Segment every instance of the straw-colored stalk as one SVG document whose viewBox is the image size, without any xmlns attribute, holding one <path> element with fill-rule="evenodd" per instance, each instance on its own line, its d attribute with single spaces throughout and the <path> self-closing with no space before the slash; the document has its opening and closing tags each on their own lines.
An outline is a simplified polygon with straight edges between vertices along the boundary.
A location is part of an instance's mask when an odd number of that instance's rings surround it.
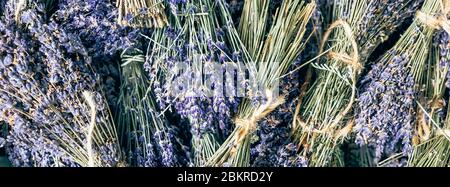
<svg viewBox="0 0 450 187">
<path fill-rule="evenodd" d="M 259 40 L 259 42 L 249 41 L 243 41 L 251 56 L 255 61 L 253 65 L 256 67 L 256 74 L 253 75 L 257 83 L 260 83 L 266 90 L 264 92 L 267 102 L 257 106 L 253 106 L 250 99 L 244 100 L 239 107 L 235 122 L 236 126 L 233 132 L 215 153 L 213 157 L 208 161 L 207 166 L 220 166 L 227 165 L 241 167 L 250 166 L 250 143 L 256 129 L 258 121 L 262 119 L 284 102 L 283 96 L 276 96 L 277 83 L 304 48 L 304 36 L 306 32 L 306 26 L 310 19 L 316 6 L 315 3 L 308 3 L 298 0 L 285 0 L 276 14 L 274 18 L 274 22 L 266 38 L 263 40 L 262 33 L 252 36 L 252 32 L 262 28 L 266 21 L 266 15 L 268 0 L 259 1 L 247 0 L 244 9 L 249 9 L 242 12 L 252 12 L 258 15 L 242 19 L 249 23 L 241 23 L 240 33 L 243 38 L 247 40 Z M 256 93 L 249 93 L 250 96 Z"/>
</svg>

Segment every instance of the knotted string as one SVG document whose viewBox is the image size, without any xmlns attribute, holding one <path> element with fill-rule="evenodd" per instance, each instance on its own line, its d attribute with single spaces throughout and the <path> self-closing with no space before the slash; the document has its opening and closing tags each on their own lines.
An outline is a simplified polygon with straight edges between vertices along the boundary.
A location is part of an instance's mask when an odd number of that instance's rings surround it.
<svg viewBox="0 0 450 187">
<path fill-rule="evenodd" d="M 285 101 L 284 97 L 281 96 L 277 98 L 273 98 L 272 92 L 267 90 L 266 91 L 266 95 L 268 99 L 266 103 L 261 105 L 254 111 L 250 117 L 246 118 L 238 118 L 235 120 L 236 128 L 238 128 L 238 130 L 234 140 L 234 145 L 231 151 L 232 154 L 236 153 L 237 144 L 238 145 L 242 142 L 247 135 L 255 131 L 257 126 L 257 123 L 264 118 L 273 111 L 279 106 L 283 104 Z"/>
<path fill-rule="evenodd" d="M 338 130 L 334 130 L 334 127 L 338 125 L 339 123 L 351 109 L 353 105 L 356 94 L 356 75 L 360 73 L 363 67 L 359 62 L 359 57 L 358 46 L 350 26 L 346 21 L 342 20 L 338 20 L 332 23 L 328 29 L 324 34 L 324 36 L 320 45 L 320 50 L 319 54 L 323 54 L 325 44 L 330 36 L 332 31 L 336 28 L 340 26 L 344 29 L 344 32 L 347 38 L 350 40 L 353 51 L 353 55 L 351 56 L 347 54 L 342 53 L 338 53 L 333 51 L 328 52 L 328 58 L 334 59 L 352 67 L 353 71 L 352 82 L 352 91 L 350 100 L 348 104 L 343 111 L 338 114 L 331 124 L 321 129 L 315 129 L 314 127 L 310 127 L 298 116 L 300 112 L 300 107 L 301 106 L 297 105 L 295 115 L 303 131 L 310 133 L 317 134 L 329 134 L 334 137 L 335 142 L 341 138 L 345 138 L 351 131 L 354 125 L 354 120 L 350 120 L 345 126 Z"/>
<path fill-rule="evenodd" d="M 93 133 L 96 122 L 96 105 L 93 98 L 93 94 L 92 93 L 88 91 L 84 91 L 83 94 L 85 100 L 90 108 L 91 112 L 91 118 L 87 133 L 87 141 L 86 145 L 88 156 L 88 167 L 93 167 L 95 166 L 94 162 L 93 143 L 92 144 L 93 138 Z"/>
<path fill-rule="evenodd" d="M 435 16 L 425 13 L 419 10 L 416 15 L 416 19 L 430 28 L 437 30 L 441 29 L 450 34 L 450 23 L 448 19 L 447 20 L 447 15 L 450 11 L 450 0 L 441 0 L 441 14 L 435 17 Z M 419 141 L 417 139 L 424 141 L 430 139 L 431 133 L 430 125 L 428 125 L 423 114 L 419 113 L 418 130 L 418 138 L 414 141 L 417 142 Z M 432 99 L 428 103 L 428 104 L 432 111 L 430 112 L 432 113 L 443 108 L 445 104 L 443 99 L 439 95 L 434 95 Z M 439 129 L 436 135 L 442 135 L 446 137 L 446 138 L 450 137 L 450 130 Z"/>
<path fill-rule="evenodd" d="M 343 53 L 337 53 L 333 51 L 328 52 L 328 54 L 329 58 L 337 60 L 342 62 L 345 64 L 352 66 L 355 71 L 355 72 L 359 72 L 362 70 L 362 66 L 359 62 L 359 55 L 358 46 L 352 31 L 351 27 L 346 21 L 342 20 L 338 20 L 333 23 L 330 26 L 324 34 L 323 38 L 320 44 L 320 50 L 319 54 L 323 54 L 325 44 L 328 40 L 331 34 L 334 29 L 340 26 L 344 29 L 344 33 L 349 40 L 350 40 L 353 52 L 353 53 L 352 57 L 347 54 Z"/>
</svg>

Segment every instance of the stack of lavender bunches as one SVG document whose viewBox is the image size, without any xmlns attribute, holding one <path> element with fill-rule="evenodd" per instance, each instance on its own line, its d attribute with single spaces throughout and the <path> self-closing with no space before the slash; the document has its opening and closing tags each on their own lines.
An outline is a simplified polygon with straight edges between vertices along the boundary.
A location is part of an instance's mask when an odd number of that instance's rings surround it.
<svg viewBox="0 0 450 187">
<path fill-rule="evenodd" d="M 346 137 L 351 136 L 351 132 L 354 125 L 354 107 L 359 77 L 364 73 L 366 62 L 376 48 L 384 41 L 388 40 L 390 35 L 401 25 L 402 21 L 414 15 L 415 11 L 420 5 L 422 1 L 414 0 L 397 1 L 371 0 L 356 1 L 350 0 L 334 0 L 324 7 L 323 14 L 327 21 L 323 25 L 328 28 L 320 42 L 320 56 L 318 61 L 311 64 L 315 70 L 316 78 L 305 95 L 301 104 L 299 114 L 295 120 L 295 134 L 296 140 L 301 148 L 300 153 L 308 158 L 310 166 L 343 166 L 343 155 L 340 148 Z"/>
<path fill-rule="evenodd" d="M 413 152 L 413 137 L 416 136 L 416 144 L 421 139 L 426 141 L 430 127 L 427 121 L 438 119 L 434 118 L 426 119 L 424 112 L 431 116 L 437 115 L 436 110 L 441 107 L 442 78 L 434 76 L 435 72 L 446 75 L 446 64 L 439 68 L 434 65 L 442 66 L 438 63 L 432 63 L 432 59 L 427 59 L 432 48 L 432 44 L 436 29 L 426 24 L 429 20 L 421 18 L 422 14 L 434 15 L 440 12 L 442 7 L 438 1 L 426 0 L 422 8 L 412 24 L 392 49 L 372 65 L 370 72 L 363 78 L 361 92 L 358 101 L 358 109 L 355 128 L 357 144 L 367 146 L 369 157 L 374 159 L 368 163 L 380 165 L 407 165 L 407 156 Z M 414 124 L 417 124 L 418 132 L 413 132 Z M 423 111 L 424 107 L 432 110 Z"/>
<path fill-rule="evenodd" d="M 10 0 L 6 5 L 5 12 L 1 24 L 2 39 L 1 48 L 2 61 L 1 70 L 1 121 L 8 123 L 11 129 L 7 138 L 7 153 L 13 166 L 116 166 L 124 164 L 114 124 L 98 75 L 92 71 L 92 59 L 81 42 L 78 36 L 67 32 L 55 22 L 49 19 L 48 11 L 52 8 L 44 2 L 30 2 L 25 5 L 18 4 Z"/>
<path fill-rule="evenodd" d="M 448 108 L 450 83 L 450 30 L 448 24 L 450 0 L 131 0 L 1 0 L 0 5 L 0 166 L 27 167 L 318 167 L 326 166 L 397 167 L 446 167 L 450 165 L 450 112 Z"/>
</svg>

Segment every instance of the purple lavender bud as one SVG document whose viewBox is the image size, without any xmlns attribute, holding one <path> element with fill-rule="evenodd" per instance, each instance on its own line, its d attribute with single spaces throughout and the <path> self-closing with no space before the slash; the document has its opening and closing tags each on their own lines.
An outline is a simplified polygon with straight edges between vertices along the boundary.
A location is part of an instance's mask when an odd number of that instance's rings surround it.
<svg viewBox="0 0 450 187">
<path fill-rule="evenodd" d="M 413 100 L 415 96 L 414 87 L 414 80 L 407 70 L 406 64 L 409 60 L 403 55 L 397 55 L 385 64 L 381 61 L 374 65 L 371 71 L 364 78 L 365 82 L 361 93 L 358 100 L 358 106 L 359 110 L 356 121 L 355 130 L 357 132 L 355 141 L 359 145 L 366 145 L 373 151 L 375 163 L 398 152 L 403 152 L 405 156 L 412 151 L 412 147 L 411 143 L 414 120 L 414 108 L 415 104 Z"/>
</svg>

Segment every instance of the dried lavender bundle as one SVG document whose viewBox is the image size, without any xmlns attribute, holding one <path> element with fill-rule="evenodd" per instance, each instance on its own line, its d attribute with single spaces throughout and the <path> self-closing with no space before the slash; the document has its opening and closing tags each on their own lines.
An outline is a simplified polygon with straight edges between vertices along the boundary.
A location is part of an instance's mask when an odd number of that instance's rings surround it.
<svg viewBox="0 0 450 187">
<path fill-rule="evenodd" d="M 67 33 L 73 34 L 79 37 L 83 45 L 88 51 L 89 56 L 94 60 L 92 66 L 102 79 L 106 97 L 111 105 L 111 108 L 115 111 L 119 90 L 118 87 L 120 78 L 118 66 L 120 52 L 133 46 L 141 45 L 139 33 L 148 33 L 147 29 L 133 29 L 128 27 L 122 26 L 117 23 L 118 11 L 113 2 L 109 0 L 91 0 L 87 1 L 71 0 L 60 0 L 56 5 L 57 8 L 50 18 L 63 27 Z"/>
<path fill-rule="evenodd" d="M 297 154 L 299 150 L 297 146 L 293 143 L 292 132 L 292 122 L 295 115 L 292 111 L 296 110 L 299 97 L 298 96 L 310 81 L 311 77 L 311 68 L 303 72 L 297 71 L 305 65 L 301 62 L 306 62 L 317 57 L 318 53 L 318 43 L 323 33 L 322 27 L 321 6 L 324 6 L 323 2 L 316 0 L 317 5 L 314 11 L 309 24 L 308 24 L 306 33 L 311 34 L 310 37 L 304 39 L 306 43 L 306 50 L 302 51 L 300 57 L 292 64 L 289 73 L 285 74 L 281 85 L 281 90 L 286 98 L 286 102 L 276 109 L 264 119 L 260 123 L 256 131 L 257 137 L 257 141 L 253 143 L 251 150 L 251 160 L 252 166 L 261 167 L 308 167 L 308 161 L 305 156 Z M 273 9 L 273 5 L 281 4 L 281 1 L 270 1 L 269 10 Z M 300 77 L 300 73 L 304 82 L 302 86 L 299 85 Z"/>
<path fill-rule="evenodd" d="M 115 5 L 119 8 L 118 20 L 117 20 L 119 24 L 127 26 L 136 27 L 158 28 L 162 28 L 168 24 L 167 18 L 165 13 L 163 0 L 117 0 Z M 169 0 L 175 2 L 181 0 Z"/>
<path fill-rule="evenodd" d="M 189 163 L 186 154 L 189 150 L 186 146 L 182 145 L 182 141 L 178 139 L 176 126 L 169 124 L 164 115 L 160 115 L 160 111 L 158 109 L 150 86 L 150 82 L 143 67 L 145 61 L 145 57 L 142 51 L 136 49 L 132 52 L 122 55 L 122 82 L 121 91 L 118 104 L 118 111 L 116 116 L 118 119 L 118 132 L 119 130 L 122 146 L 127 156 L 127 161 L 131 166 L 148 167 L 157 167 L 162 166 L 166 167 L 185 166 Z"/>
<path fill-rule="evenodd" d="M 83 44 L 88 50 L 90 56 L 101 59 L 108 56 L 112 56 L 124 50 L 136 45 L 136 40 L 138 40 L 139 32 L 144 32 L 144 29 L 132 29 L 118 25 L 115 20 L 118 16 L 118 11 L 110 1 L 111 0 L 91 0 L 87 1 L 71 0 L 59 0 L 57 6 L 58 8 L 50 18 L 66 29 L 66 31 L 79 36 Z"/>
<path fill-rule="evenodd" d="M 97 84 L 96 75 L 90 68 L 91 59 L 77 37 L 67 33 L 57 24 L 53 22 L 46 22 L 46 5 L 40 1 L 30 3 L 22 11 L 18 19 L 14 14 L 16 9 L 14 1 L 8 1 L 5 15 L 0 23 L 1 40 L 0 55 L 1 59 L 0 68 L 0 95 L 1 111 L 0 120 L 9 124 L 11 129 L 7 146 L 9 158 L 14 166 L 115 166 L 123 164 L 115 128 L 107 105 Z"/>
<path fill-rule="evenodd" d="M 435 41 L 433 46 L 433 50 L 430 55 L 430 65 L 434 65 L 428 71 L 427 77 L 428 85 L 426 92 L 425 98 L 423 98 L 426 102 L 421 102 L 420 108 L 419 106 L 416 127 L 416 133 L 413 139 L 414 149 L 408 161 L 408 166 L 419 167 L 447 167 L 450 163 L 450 152 L 448 148 L 450 145 L 450 125 L 449 110 L 447 110 L 447 116 L 444 116 L 444 108 L 446 105 L 444 98 L 446 88 L 450 87 L 449 81 L 450 55 L 449 51 L 450 47 L 450 40 L 449 33 L 442 31 L 435 35 Z"/>
<path fill-rule="evenodd" d="M 224 82 L 220 73 L 222 68 L 234 68 L 238 65 L 232 63 L 239 61 L 243 56 L 238 46 L 236 33 L 225 29 L 234 25 L 229 14 L 225 8 L 223 1 L 216 1 L 214 5 L 211 1 L 199 0 L 168 2 L 173 16 L 169 17 L 170 27 L 155 31 L 151 39 L 154 45 L 149 55 L 149 59 L 146 63 L 146 68 L 150 73 L 150 77 L 155 80 L 155 94 L 160 106 L 163 110 L 172 108 L 191 124 L 192 141 L 194 165 L 202 166 L 218 147 L 224 137 L 229 133 L 230 125 L 230 117 L 237 108 L 238 98 L 231 93 L 225 93 L 225 90 L 234 90 L 235 85 Z M 215 65 L 221 66 L 217 70 Z M 218 16 L 220 10 L 222 16 Z M 186 70 L 181 67 L 188 67 Z M 194 81 L 195 85 L 190 83 Z"/>
<path fill-rule="evenodd" d="M 312 38 L 304 38 L 305 42 L 307 42 L 305 50 L 302 51 L 298 59 L 291 65 L 289 73 L 283 76 L 283 78 L 280 84 L 280 91 L 285 97 L 286 102 L 277 108 L 265 118 L 259 122 L 259 126 L 256 130 L 256 138 L 252 141 L 251 148 L 251 165 L 254 167 L 307 167 L 307 159 L 301 155 L 297 155 L 298 147 L 293 143 L 292 132 L 292 123 L 294 115 L 298 101 L 302 86 L 301 87 L 300 81 L 305 82 L 310 81 L 311 76 L 308 69 L 306 72 L 298 71 L 307 61 L 316 58 L 318 51 L 318 41 L 321 31 L 318 25 L 320 17 L 315 17 L 320 12 L 319 7 L 317 7 L 310 22 L 307 27 L 306 35 L 312 34 Z"/>
<path fill-rule="evenodd" d="M 339 151 L 338 146 L 350 132 L 354 122 L 350 118 L 356 94 L 356 84 L 362 69 L 368 58 L 378 45 L 387 39 L 390 34 L 401 24 L 403 20 L 411 16 L 420 4 L 421 0 L 408 0 L 404 1 L 386 0 L 333 0 L 325 8 L 325 19 L 330 21 L 328 28 L 321 43 L 321 48 L 327 55 L 321 58 L 318 63 L 312 64 L 316 70 L 317 78 L 306 94 L 304 101 L 300 107 L 299 115 L 294 124 L 296 129 L 295 135 L 297 140 L 302 147 L 300 154 L 308 157 L 310 166 L 329 166 L 333 163 L 344 163 L 336 160 L 340 157 L 335 157 Z"/>
<path fill-rule="evenodd" d="M 253 65 L 257 68 L 254 76 L 257 83 L 261 84 L 265 90 L 260 90 L 250 94 L 253 98 L 244 100 L 240 105 L 237 116 L 235 129 L 207 163 L 208 166 L 236 166 L 241 167 L 250 165 L 250 143 L 257 127 L 257 123 L 263 118 L 284 102 L 284 98 L 273 95 L 277 89 L 279 79 L 288 69 L 298 56 L 305 46 L 303 39 L 306 30 L 306 26 L 310 19 L 315 8 L 315 3 L 307 3 L 297 0 L 288 0 L 283 2 L 280 9 L 276 15 L 272 26 L 266 39 L 262 38 L 262 32 L 251 38 L 259 41 L 258 42 L 244 41 L 243 42 L 249 50 L 250 57 L 254 60 Z M 270 1 L 255 1 L 249 0 L 244 7 L 254 10 L 256 15 L 263 15 L 250 18 L 246 18 L 243 16 L 240 24 L 245 26 L 241 27 L 240 31 L 241 35 L 246 35 L 250 37 L 252 31 L 258 30 L 252 27 L 262 28 L 263 22 L 267 21 L 263 13 L 258 12 L 267 10 L 265 8 L 259 9 L 254 7 L 265 7 Z M 242 22 L 250 21 L 256 24 L 250 25 Z M 251 10 L 245 10 L 242 12 L 251 12 Z M 249 30 L 243 31 L 244 27 Z"/>
<path fill-rule="evenodd" d="M 251 144 L 251 153 L 250 157 L 252 167 L 305 167 L 307 164 L 307 160 L 296 154 L 297 150 L 295 144 L 292 144 L 291 131 L 292 133 L 291 125 L 293 117 L 292 111 L 295 110 L 297 101 L 296 99 L 300 90 L 300 74 L 294 73 L 284 77 L 280 85 L 282 94 L 286 97 L 286 102 L 281 105 L 259 122 L 255 132 L 254 140 Z M 291 69 L 300 66 L 303 61 L 303 57 L 296 60 Z"/>
<path fill-rule="evenodd" d="M 373 164 L 395 166 L 403 166 L 407 163 L 403 156 L 409 156 L 412 152 L 413 148 L 412 141 L 414 133 L 416 102 L 421 90 L 426 90 L 428 71 L 432 69 L 427 60 L 428 56 L 436 29 L 430 26 L 427 19 L 422 19 L 422 14 L 431 15 L 438 15 L 441 11 L 443 6 L 441 1 L 434 1 L 426 0 L 421 10 L 412 24 L 392 49 L 391 49 L 379 60 L 374 64 L 371 71 L 366 75 L 362 81 L 362 90 L 358 100 L 358 110 L 355 127 L 356 135 L 356 143 L 368 147 Z M 394 159 L 396 155 L 401 159 Z M 419 119 L 418 125 L 422 125 Z M 436 85 L 437 90 L 440 86 Z"/>
</svg>

